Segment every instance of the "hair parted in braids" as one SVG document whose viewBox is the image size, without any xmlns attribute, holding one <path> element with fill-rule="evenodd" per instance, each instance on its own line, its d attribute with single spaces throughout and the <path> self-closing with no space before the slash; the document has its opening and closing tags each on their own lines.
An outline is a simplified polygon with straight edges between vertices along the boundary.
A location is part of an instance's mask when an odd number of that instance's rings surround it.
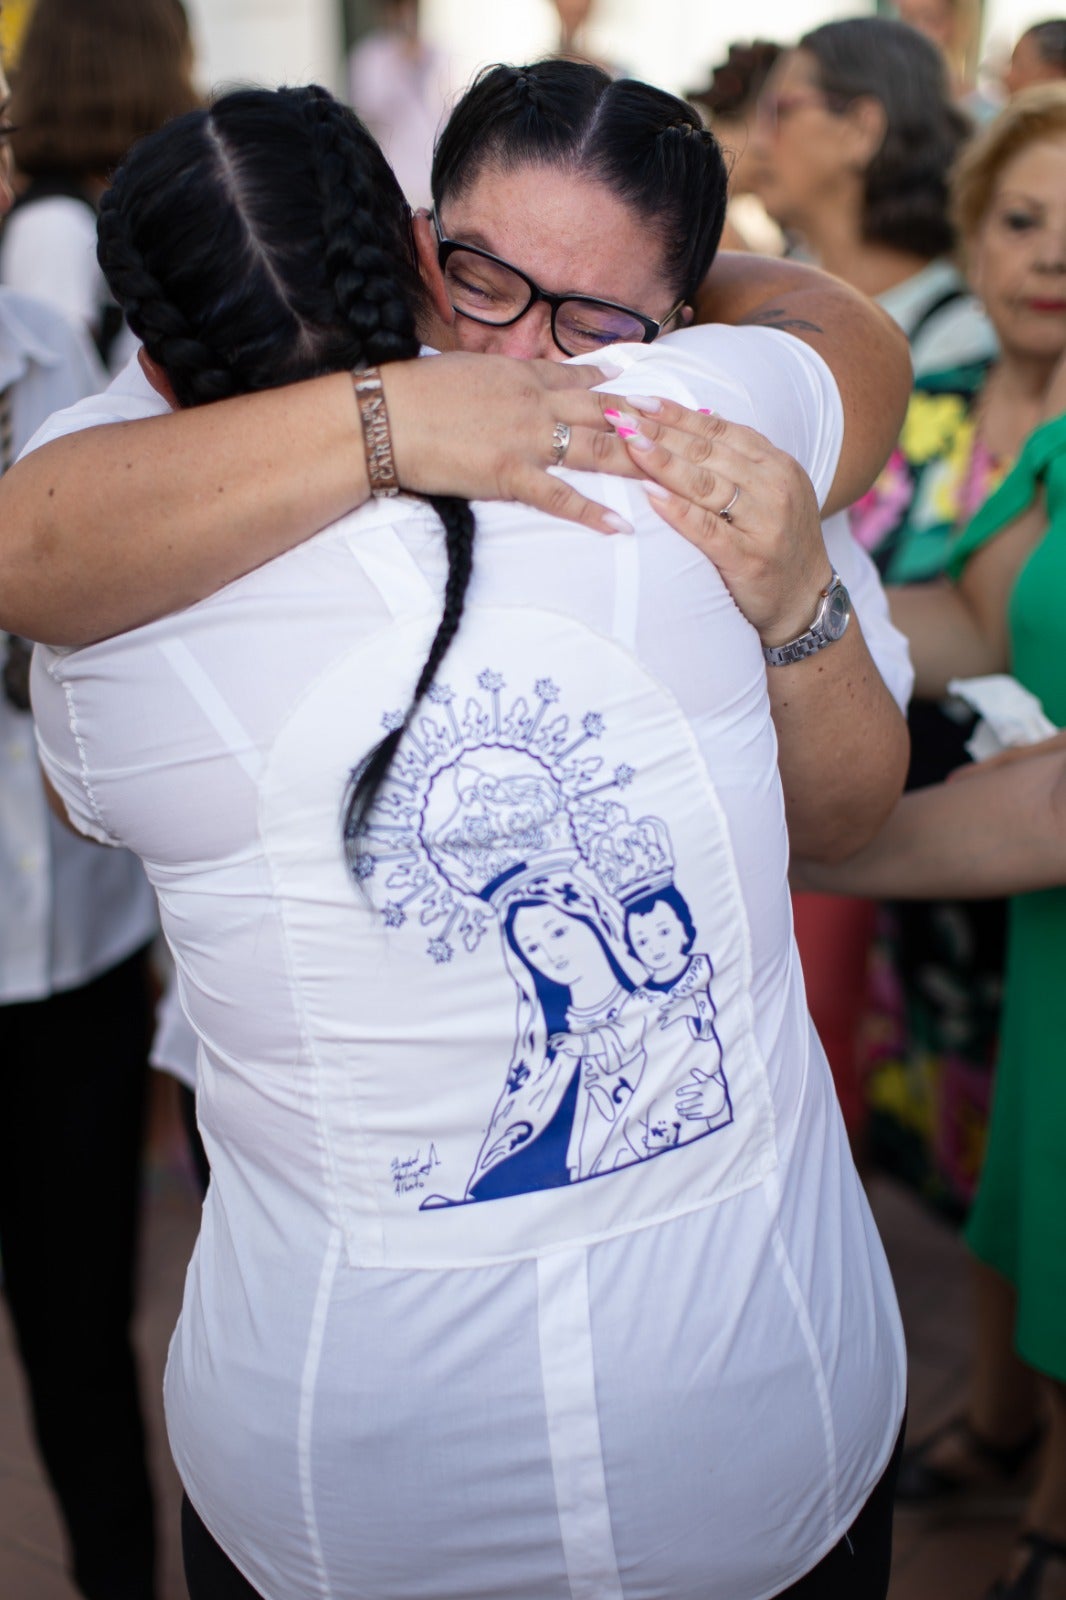
<svg viewBox="0 0 1066 1600">
<path fill-rule="evenodd" d="M 100 207 L 98 257 L 109 287 L 150 357 L 164 368 L 179 404 L 187 407 L 320 375 L 414 357 L 420 348 L 416 324 L 423 296 L 406 201 L 381 151 L 356 116 L 320 87 L 234 91 L 207 108 L 184 115 L 138 143 L 118 169 Z M 431 684 L 458 627 L 472 567 L 474 520 L 467 501 L 432 495 L 428 499 L 444 525 L 448 568 L 442 616 L 404 720 L 370 752 L 346 801 L 343 832 L 350 843 L 359 834 L 411 715 Z"/>
<path fill-rule="evenodd" d="M 591 63 L 553 58 L 520 68 L 500 64 L 484 70 L 456 106 L 436 145 L 432 175 L 433 200 L 438 212 L 449 197 L 461 195 L 488 165 L 507 171 L 528 164 L 541 164 L 599 181 L 639 216 L 663 245 L 666 272 L 673 292 L 688 299 L 695 294 L 717 250 L 725 214 L 727 173 L 721 149 L 692 106 L 658 88 L 630 79 L 614 80 Z"/>
</svg>

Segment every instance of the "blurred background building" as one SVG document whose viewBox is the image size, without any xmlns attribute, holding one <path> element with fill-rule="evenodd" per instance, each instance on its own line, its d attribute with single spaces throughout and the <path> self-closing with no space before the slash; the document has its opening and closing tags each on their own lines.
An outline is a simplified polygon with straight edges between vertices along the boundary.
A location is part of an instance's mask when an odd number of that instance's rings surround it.
<svg viewBox="0 0 1066 1600">
<path fill-rule="evenodd" d="M 586 52 L 677 92 L 704 81 L 708 66 L 722 57 L 737 33 L 789 41 L 820 21 L 887 7 L 839 0 L 750 0 L 741 20 L 729 5 L 711 0 L 623 0 L 596 0 L 584 30 Z M 197 41 L 201 80 L 206 84 L 239 81 L 278 83 L 318 80 L 341 93 L 346 88 L 346 52 L 377 20 L 376 0 L 186 0 Z M 447 53 L 457 89 L 479 65 L 499 60 L 531 59 L 556 47 L 560 20 L 552 0 L 421 0 L 421 29 L 428 43 Z M 1017 36 L 1031 23 L 1060 10 L 1053 0 L 985 0 L 980 55 L 990 63 L 1005 61 Z M 5 0 L 0 30 L 11 53 L 32 0 Z"/>
</svg>

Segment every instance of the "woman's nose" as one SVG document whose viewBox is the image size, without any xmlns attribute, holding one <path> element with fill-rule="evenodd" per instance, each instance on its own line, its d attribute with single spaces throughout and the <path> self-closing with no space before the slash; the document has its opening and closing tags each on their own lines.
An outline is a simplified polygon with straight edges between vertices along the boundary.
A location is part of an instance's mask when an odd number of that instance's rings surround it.
<svg viewBox="0 0 1066 1600">
<path fill-rule="evenodd" d="M 562 361 L 566 359 L 565 353 L 555 344 L 552 334 L 550 309 L 546 303 L 535 303 L 517 322 L 498 330 L 492 344 L 493 353 L 506 355 L 520 359 L 532 359 L 545 358 Z"/>
</svg>

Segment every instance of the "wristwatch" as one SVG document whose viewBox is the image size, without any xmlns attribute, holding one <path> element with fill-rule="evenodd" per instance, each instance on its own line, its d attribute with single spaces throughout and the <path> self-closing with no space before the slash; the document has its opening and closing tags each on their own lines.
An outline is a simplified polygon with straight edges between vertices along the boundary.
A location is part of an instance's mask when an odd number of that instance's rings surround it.
<svg viewBox="0 0 1066 1600">
<path fill-rule="evenodd" d="M 834 570 L 830 582 L 821 592 L 818 607 L 811 626 L 795 639 L 783 645 L 763 648 L 764 657 L 770 665 L 778 666 L 790 664 L 804 659 L 843 637 L 851 616 L 851 602 L 849 593 L 838 574 Z"/>
</svg>

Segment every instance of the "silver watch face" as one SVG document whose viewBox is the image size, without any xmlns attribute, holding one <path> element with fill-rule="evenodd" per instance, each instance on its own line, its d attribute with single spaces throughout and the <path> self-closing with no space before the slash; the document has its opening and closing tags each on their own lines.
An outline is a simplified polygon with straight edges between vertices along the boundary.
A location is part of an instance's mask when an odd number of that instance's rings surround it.
<svg viewBox="0 0 1066 1600">
<path fill-rule="evenodd" d="M 851 606 L 848 590 L 841 584 L 834 588 L 827 598 L 825 611 L 820 623 L 826 636 L 833 641 L 839 640 L 845 631 L 850 616 Z"/>
</svg>

